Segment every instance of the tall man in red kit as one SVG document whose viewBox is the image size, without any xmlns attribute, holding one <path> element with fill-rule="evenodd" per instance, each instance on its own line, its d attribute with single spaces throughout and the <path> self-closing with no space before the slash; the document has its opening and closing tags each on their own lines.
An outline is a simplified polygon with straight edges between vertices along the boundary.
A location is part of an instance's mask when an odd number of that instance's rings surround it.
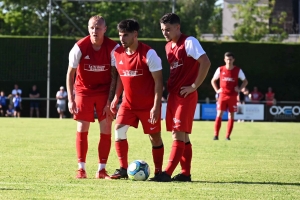
<svg viewBox="0 0 300 200">
<path fill-rule="evenodd" d="M 122 102 L 118 110 L 115 126 L 115 147 L 119 160 L 120 168 L 110 177 L 114 179 L 128 178 L 127 174 L 128 160 L 128 152 L 127 131 L 130 126 L 137 128 L 140 121 L 142 125 L 144 133 L 148 135 L 152 145 L 152 153 L 155 170 L 154 173 L 159 173 L 162 169 L 164 150 L 163 142 L 161 136 L 161 103 L 163 84 L 161 60 L 153 49 L 147 45 L 138 41 L 138 37 L 139 25 L 137 21 L 130 19 L 121 21 L 118 25 L 119 36 L 122 46 L 116 49 L 114 54 L 116 62 L 116 67 L 119 75 L 117 80 L 117 84 L 115 96 L 111 106 L 112 111 L 116 114 L 116 108 L 119 97 L 122 93 L 124 91 Z"/>
<path fill-rule="evenodd" d="M 116 42 L 103 35 L 107 30 L 105 19 L 100 16 L 94 16 L 89 19 L 88 26 L 89 36 L 87 36 L 78 41 L 71 50 L 69 54 L 69 65 L 67 74 L 67 78 L 68 106 L 70 112 L 77 122 L 76 148 L 78 161 L 78 167 L 77 178 L 87 178 L 85 165 L 88 148 L 88 133 L 90 125 L 90 122 L 94 122 L 94 111 L 96 111 L 100 128 L 100 138 L 98 146 L 98 157 L 99 161 L 98 165 L 98 169 L 96 173 L 96 178 L 105 179 L 110 179 L 110 176 L 107 174 L 105 169 L 111 146 L 111 126 L 114 116 L 110 109 L 110 104 L 114 96 L 116 83 L 116 71 L 114 66 L 115 64 L 113 57 L 114 50 L 119 46 Z M 75 97 L 74 98 L 73 89 L 75 93 Z"/>
<path fill-rule="evenodd" d="M 180 19 L 175 13 L 167 13 L 160 20 L 160 24 L 163 35 L 168 42 L 165 47 L 168 62 L 170 65 L 170 76 L 168 80 L 168 88 L 169 96 L 167 102 L 166 123 L 167 131 L 173 132 L 172 133 L 173 142 L 167 166 L 163 172 L 157 175 L 155 181 L 161 182 L 178 181 L 191 181 L 192 146 L 189 136 L 192 130 L 194 115 L 198 99 L 197 89 L 202 83 L 206 77 L 211 64 L 209 59 L 199 42 L 195 37 L 185 35 L 181 33 L 180 26 Z M 180 162 L 181 168 L 181 173 L 171 178 L 173 172 Z"/>
<path fill-rule="evenodd" d="M 219 98 L 217 104 L 217 115 L 215 121 L 215 125 L 214 127 L 215 131 L 214 140 L 219 140 L 219 131 L 221 127 L 223 112 L 227 110 L 229 111 L 228 121 L 227 125 L 227 129 L 226 140 L 230 140 L 230 136 L 233 128 L 234 122 L 234 112 L 237 112 L 237 96 L 240 91 L 248 84 L 248 82 L 242 70 L 239 68 L 233 65 L 235 59 L 234 54 L 230 52 L 225 52 L 224 59 L 225 65 L 218 68 L 215 73 L 211 81 L 212 87 L 214 88 L 215 92 L 219 94 Z M 238 79 L 242 79 L 242 83 L 240 87 L 238 85 Z M 220 78 L 220 88 L 217 83 Z"/>
</svg>

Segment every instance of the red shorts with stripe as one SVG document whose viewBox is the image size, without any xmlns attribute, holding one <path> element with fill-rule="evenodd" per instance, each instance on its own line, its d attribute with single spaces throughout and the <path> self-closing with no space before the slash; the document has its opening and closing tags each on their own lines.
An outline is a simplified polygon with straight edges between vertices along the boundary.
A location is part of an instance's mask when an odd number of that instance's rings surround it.
<svg viewBox="0 0 300 200">
<path fill-rule="evenodd" d="M 150 121 L 150 110 L 131 110 L 130 108 L 122 106 L 122 104 L 121 104 L 117 114 L 116 122 L 114 123 L 118 124 L 122 124 L 129 125 L 133 127 L 138 128 L 139 120 L 142 124 L 143 128 L 145 134 L 150 134 L 157 133 L 161 131 L 161 113 L 159 114 L 159 118 L 157 122 L 155 124 L 151 124 Z"/>
<path fill-rule="evenodd" d="M 217 110 L 226 111 L 231 112 L 229 113 L 236 112 L 237 112 L 237 96 L 230 96 L 220 95 L 220 96 L 217 103 Z"/>
<path fill-rule="evenodd" d="M 91 122 L 95 122 L 95 112 L 97 113 L 97 117 L 99 122 L 106 118 L 106 115 L 103 115 L 103 111 L 105 106 L 106 106 L 108 98 L 108 95 L 87 96 L 77 96 L 76 94 L 75 99 L 76 106 L 78 109 L 78 113 L 73 115 L 75 120 L 79 120 Z"/>
<path fill-rule="evenodd" d="M 167 131 L 179 131 L 187 133 L 191 133 L 194 117 L 195 110 L 197 105 L 198 97 L 198 92 L 194 92 L 190 94 L 185 98 L 181 97 L 175 94 L 171 93 L 169 95 L 167 103 L 166 120 L 166 125 Z"/>
</svg>

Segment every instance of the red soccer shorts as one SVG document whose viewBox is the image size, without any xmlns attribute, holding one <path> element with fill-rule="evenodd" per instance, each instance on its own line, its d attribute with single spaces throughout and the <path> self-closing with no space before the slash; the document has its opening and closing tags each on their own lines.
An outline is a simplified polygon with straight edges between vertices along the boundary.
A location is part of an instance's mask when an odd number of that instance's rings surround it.
<svg viewBox="0 0 300 200">
<path fill-rule="evenodd" d="M 155 124 L 151 124 L 150 121 L 150 109 L 148 110 L 131 110 L 130 108 L 124 107 L 121 103 L 121 105 L 118 111 L 116 121 L 115 123 L 118 124 L 122 124 L 129 125 L 133 127 L 138 128 L 139 120 L 142 124 L 143 128 L 145 134 L 150 134 L 157 133 L 161 131 L 161 113 L 159 113 L 159 117 L 157 122 Z"/>
<path fill-rule="evenodd" d="M 107 103 L 108 95 L 87 96 L 77 96 L 76 94 L 75 99 L 76 106 L 78 109 L 78 113 L 73 115 L 75 120 L 79 120 L 91 122 L 95 122 L 95 111 L 97 114 L 98 120 L 99 122 L 106 118 L 106 115 L 103 115 L 103 110 Z"/>
<path fill-rule="evenodd" d="M 220 95 L 220 97 L 217 103 L 217 110 L 227 111 L 227 109 L 230 113 L 234 112 L 237 112 L 237 97 L 235 96 L 228 96 Z"/>
<path fill-rule="evenodd" d="M 190 94 L 185 98 L 181 97 L 175 94 L 171 93 L 169 95 L 167 103 L 166 119 L 166 123 L 167 131 L 179 131 L 189 133 L 191 133 L 192 129 L 193 122 L 194 116 L 195 111 L 198 99 L 198 95 L 197 92 L 194 92 Z"/>
</svg>

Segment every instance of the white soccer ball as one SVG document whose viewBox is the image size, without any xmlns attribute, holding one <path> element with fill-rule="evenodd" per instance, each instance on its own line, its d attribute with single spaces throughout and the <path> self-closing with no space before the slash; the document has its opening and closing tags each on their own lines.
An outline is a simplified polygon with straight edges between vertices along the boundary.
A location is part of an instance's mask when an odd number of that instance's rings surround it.
<svg viewBox="0 0 300 200">
<path fill-rule="evenodd" d="M 143 181 L 147 180 L 150 174 L 150 170 L 149 166 L 145 161 L 141 160 L 136 160 L 132 162 L 131 162 L 128 167 L 127 172 L 129 179 L 136 181 Z"/>
</svg>

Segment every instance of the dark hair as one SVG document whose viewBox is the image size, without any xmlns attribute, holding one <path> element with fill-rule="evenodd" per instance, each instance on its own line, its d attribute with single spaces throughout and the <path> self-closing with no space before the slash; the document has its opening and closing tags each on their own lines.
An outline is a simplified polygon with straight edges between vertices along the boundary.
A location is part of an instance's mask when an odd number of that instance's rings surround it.
<svg viewBox="0 0 300 200">
<path fill-rule="evenodd" d="M 162 18 L 161 16 L 160 23 L 165 24 L 167 23 L 172 24 L 180 24 L 180 20 L 179 16 L 174 13 L 169 13 L 165 14 Z"/>
<path fill-rule="evenodd" d="M 230 57 L 235 58 L 234 54 L 231 52 L 226 52 L 224 55 L 224 57 Z"/>
<path fill-rule="evenodd" d="M 132 19 L 125 19 L 127 20 L 122 20 L 117 26 L 118 31 L 122 33 L 125 32 L 132 32 L 136 31 L 138 32 L 140 27 L 139 26 L 138 22 L 136 20 Z"/>
</svg>

